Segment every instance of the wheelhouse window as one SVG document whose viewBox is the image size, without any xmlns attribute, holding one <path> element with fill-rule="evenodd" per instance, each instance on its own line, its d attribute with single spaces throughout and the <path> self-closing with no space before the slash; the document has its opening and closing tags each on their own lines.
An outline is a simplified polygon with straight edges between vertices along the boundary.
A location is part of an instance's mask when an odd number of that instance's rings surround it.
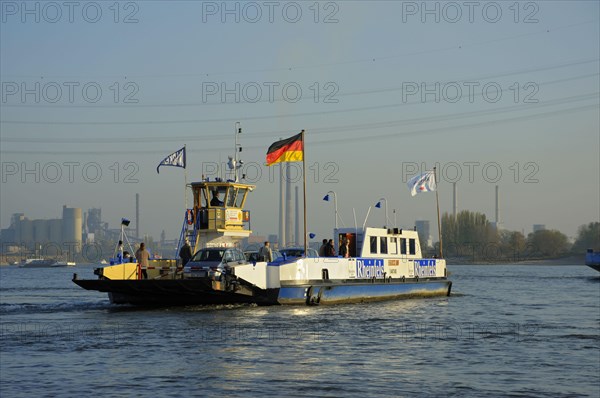
<svg viewBox="0 0 600 398">
<path fill-rule="evenodd" d="M 388 252 L 387 243 L 387 237 L 380 237 L 380 253 L 385 254 L 389 253 Z"/>
<path fill-rule="evenodd" d="M 210 203 L 211 207 L 219 207 L 224 206 L 225 203 L 227 199 L 226 200 L 227 192 L 227 187 L 220 186 L 211 189 L 211 198 Z"/>
<path fill-rule="evenodd" d="M 389 250 L 389 254 L 397 254 L 397 238 L 395 237 L 391 237 L 390 239 Z"/>
<path fill-rule="evenodd" d="M 244 198 L 246 194 L 247 190 L 246 188 L 239 188 L 237 194 L 235 205 L 236 208 L 242 208 Z"/>
<path fill-rule="evenodd" d="M 406 254 L 407 254 L 406 242 L 406 238 L 400 238 L 400 253 L 405 255 Z"/>
<path fill-rule="evenodd" d="M 375 236 L 371 236 L 370 239 L 370 253 L 376 254 L 377 252 L 378 254 L 377 245 L 377 237 Z"/>
<path fill-rule="evenodd" d="M 409 254 L 413 255 L 416 254 L 416 240 L 414 239 L 409 239 Z"/>
<path fill-rule="evenodd" d="M 227 207 L 234 207 L 236 202 L 237 189 L 232 187 L 231 186 L 228 190 L 227 199 Z"/>
</svg>

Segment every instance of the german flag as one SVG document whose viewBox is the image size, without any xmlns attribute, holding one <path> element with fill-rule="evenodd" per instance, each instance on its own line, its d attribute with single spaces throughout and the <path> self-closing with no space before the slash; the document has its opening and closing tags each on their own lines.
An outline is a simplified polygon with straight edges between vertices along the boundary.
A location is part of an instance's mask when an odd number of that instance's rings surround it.
<svg viewBox="0 0 600 398">
<path fill-rule="evenodd" d="M 273 143 L 268 149 L 266 157 L 267 166 L 270 166 L 276 163 L 283 162 L 292 162 L 303 161 L 303 136 L 304 130 L 302 132 L 292 137 Z"/>
</svg>

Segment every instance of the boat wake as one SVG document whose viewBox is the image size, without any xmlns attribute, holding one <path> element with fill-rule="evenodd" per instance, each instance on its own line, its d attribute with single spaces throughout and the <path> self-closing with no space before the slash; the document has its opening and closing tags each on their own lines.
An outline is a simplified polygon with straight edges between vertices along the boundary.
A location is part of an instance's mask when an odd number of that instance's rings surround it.
<svg viewBox="0 0 600 398">
<path fill-rule="evenodd" d="M 107 310 L 114 306 L 112 306 L 104 300 L 97 302 L 79 302 L 75 303 L 71 302 L 63 303 L 51 303 L 47 304 L 29 303 L 0 303 L 0 315 L 11 314 L 26 314 L 45 313 L 70 312 L 96 310 Z"/>
</svg>

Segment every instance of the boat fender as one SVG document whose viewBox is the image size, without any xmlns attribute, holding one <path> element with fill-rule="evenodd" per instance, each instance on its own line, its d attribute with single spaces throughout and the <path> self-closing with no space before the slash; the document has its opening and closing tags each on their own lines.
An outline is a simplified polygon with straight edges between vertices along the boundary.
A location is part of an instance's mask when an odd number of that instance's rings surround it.
<svg viewBox="0 0 600 398">
<path fill-rule="evenodd" d="M 305 290 L 306 304 L 309 305 L 311 304 L 312 288 L 313 290 L 312 285 Z"/>
<path fill-rule="evenodd" d="M 405 280 L 405 276 L 403 275 L 401 279 L 401 283 L 402 281 L 404 284 Z"/>
<path fill-rule="evenodd" d="M 317 297 L 316 304 L 317 306 L 320 303 L 322 296 L 323 291 L 323 287 L 322 286 L 319 290 Z"/>
<path fill-rule="evenodd" d="M 419 280 L 419 276 L 417 276 L 419 275 L 415 276 L 415 281 L 418 282 Z"/>
</svg>

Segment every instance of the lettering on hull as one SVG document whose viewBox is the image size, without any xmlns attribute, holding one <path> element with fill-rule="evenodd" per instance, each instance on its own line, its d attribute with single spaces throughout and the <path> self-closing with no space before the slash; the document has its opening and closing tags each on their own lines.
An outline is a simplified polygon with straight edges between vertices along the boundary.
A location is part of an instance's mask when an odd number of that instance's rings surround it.
<svg viewBox="0 0 600 398">
<path fill-rule="evenodd" d="M 419 277 L 436 277 L 436 260 L 430 259 L 425 260 L 414 260 L 415 275 Z"/>
<path fill-rule="evenodd" d="M 356 277 L 360 279 L 365 278 L 374 278 L 372 277 L 380 278 L 384 278 L 384 259 L 356 259 Z"/>
</svg>

